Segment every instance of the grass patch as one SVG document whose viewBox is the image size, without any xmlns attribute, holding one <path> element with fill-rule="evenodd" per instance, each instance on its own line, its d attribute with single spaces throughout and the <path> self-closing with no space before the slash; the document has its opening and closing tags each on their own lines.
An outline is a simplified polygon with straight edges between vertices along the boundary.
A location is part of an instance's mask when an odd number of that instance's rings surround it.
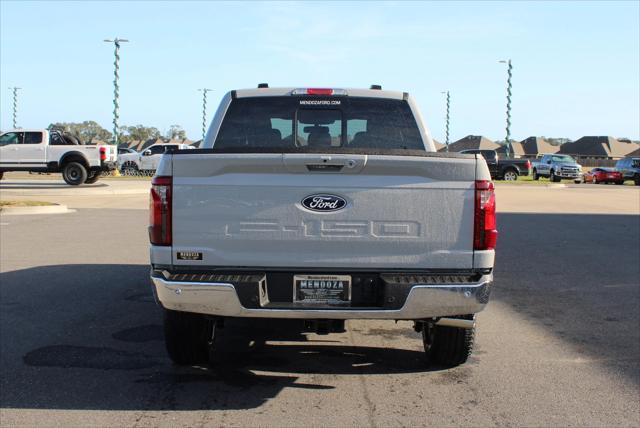
<svg viewBox="0 0 640 428">
<path fill-rule="evenodd" d="M 530 174 L 529 176 L 519 176 L 516 181 L 494 180 L 494 182 L 502 184 L 519 185 L 541 185 L 545 186 L 549 184 L 572 183 L 573 185 L 574 181 L 572 180 L 563 180 L 558 183 L 552 183 L 549 179 L 540 177 L 539 180 L 533 180 L 533 178 Z"/>
<path fill-rule="evenodd" d="M 5 201 L 0 200 L 0 208 L 5 207 L 21 207 L 44 206 L 51 206 L 56 204 L 48 202 L 40 201 L 15 201 L 3 200 Z"/>
</svg>

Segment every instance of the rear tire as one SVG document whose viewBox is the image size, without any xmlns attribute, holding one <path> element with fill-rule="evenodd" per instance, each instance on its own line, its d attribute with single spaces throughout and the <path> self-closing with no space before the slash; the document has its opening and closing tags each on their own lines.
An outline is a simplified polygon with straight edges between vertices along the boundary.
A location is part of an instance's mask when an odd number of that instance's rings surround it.
<svg viewBox="0 0 640 428">
<path fill-rule="evenodd" d="M 80 163 L 76 162 L 68 162 L 63 168 L 62 175 L 65 182 L 70 185 L 79 185 L 85 183 L 87 179 L 88 175 L 86 168 Z"/>
<path fill-rule="evenodd" d="M 433 363 L 449 367 L 461 365 L 467 361 L 472 352 L 473 348 L 475 332 L 475 328 L 469 329 L 434 325 L 430 323 L 424 323 L 422 331 L 424 348 L 428 364 Z M 469 319 L 474 319 L 474 315 L 468 315 L 460 318 Z"/>
<path fill-rule="evenodd" d="M 127 176 L 132 176 L 139 175 L 139 170 L 136 164 L 132 162 L 127 162 L 122 166 L 120 171 L 122 175 Z"/>
<path fill-rule="evenodd" d="M 175 311 L 164 309 L 164 331 L 166 348 L 170 358 L 176 365 L 189 365 L 200 364 L 209 362 L 209 357 L 215 337 L 216 327 L 216 321 L 199 314 Z"/>
<path fill-rule="evenodd" d="M 533 180 L 538 181 L 540 177 L 535 169 L 534 168 L 532 175 L 533 173 Z"/>
<path fill-rule="evenodd" d="M 640 186 L 640 175 L 636 175 L 634 178 L 634 183 L 636 186 Z"/>
<path fill-rule="evenodd" d="M 507 181 L 516 181 L 518 178 L 518 172 L 512 169 L 508 169 L 508 170 L 504 172 L 503 177 L 504 180 Z"/>
<path fill-rule="evenodd" d="M 91 173 L 90 173 L 85 182 L 85 184 L 92 184 L 96 182 L 97 182 L 101 175 L 101 172 L 99 171 Z"/>
</svg>

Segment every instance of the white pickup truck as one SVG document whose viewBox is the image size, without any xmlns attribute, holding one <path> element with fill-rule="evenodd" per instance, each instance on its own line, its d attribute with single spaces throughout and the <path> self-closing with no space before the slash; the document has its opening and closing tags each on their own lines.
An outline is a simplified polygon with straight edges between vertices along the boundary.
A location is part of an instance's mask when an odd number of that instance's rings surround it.
<svg viewBox="0 0 640 428">
<path fill-rule="evenodd" d="M 57 131 L 18 129 L 0 134 L 0 179 L 4 172 L 13 171 L 48 172 L 61 172 L 65 182 L 71 185 L 90 184 L 95 183 L 103 172 L 116 169 L 117 151 L 116 146 L 102 145 L 83 145 L 78 143 L 77 139 L 65 135 Z"/>
<path fill-rule="evenodd" d="M 164 329 L 168 355 L 178 364 L 204 363 L 216 345 L 216 331 L 226 317 L 284 318 L 304 320 L 300 325 L 319 333 L 344 330 L 346 319 L 411 320 L 421 333 L 428 362 L 452 366 L 466 362 L 473 345 L 475 314 L 487 305 L 493 281 L 494 253 L 497 239 L 494 189 L 486 162 L 481 155 L 437 153 L 415 103 L 407 93 L 375 89 L 263 88 L 231 91 L 223 99 L 200 149 L 165 153 L 152 182 L 150 224 L 151 277 L 155 295 L 164 310 Z"/>
<path fill-rule="evenodd" d="M 139 173 L 148 173 L 149 176 L 156 170 L 164 153 L 173 150 L 181 150 L 194 149 L 194 147 L 186 144 L 179 144 L 163 143 L 150 146 L 140 153 L 133 151 L 118 155 L 118 168 L 123 175 L 136 175 Z"/>
</svg>

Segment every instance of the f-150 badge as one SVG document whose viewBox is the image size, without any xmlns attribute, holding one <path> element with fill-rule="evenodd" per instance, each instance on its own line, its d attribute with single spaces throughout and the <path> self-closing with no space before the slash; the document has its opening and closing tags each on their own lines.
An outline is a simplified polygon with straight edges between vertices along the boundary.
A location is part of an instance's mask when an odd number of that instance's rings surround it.
<svg viewBox="0 0 640 428">
<path fill-rule="evenodd" d="M 348 204 L 344 198 L 335 195 L 325 194 L 316 194 L 308 196 L 301 201 L 301 204 L 307 209 L 312 211 L 327 212 L 336 211 L 343 208 Z"/>
</svg>

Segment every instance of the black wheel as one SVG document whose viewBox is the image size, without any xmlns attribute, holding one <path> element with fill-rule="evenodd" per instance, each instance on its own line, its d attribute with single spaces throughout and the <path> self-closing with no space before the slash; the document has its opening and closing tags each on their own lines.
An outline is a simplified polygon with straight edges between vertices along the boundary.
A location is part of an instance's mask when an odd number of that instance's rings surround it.
<svg viewBox="0 0 640 428">
<path fill-rule="evenodd" d="M 561 178 L 555 175 L 553 170 L 551 170 L 549 178 L 550 182 L 560 182 L 561 180 Z"/>
<path fill-rule="evenodd" d="M 63 168 L 62 175 L 65 182 L 70 185 L 78 185 L 83 184 L 87 180 L 88 174 L 86 168 L 81 164 L 77 162 L 68 162 Z"/>
<path fill-rule="evenodd" d="M 175 311 L 164 309 L 164 331 L 166 348 L 170 358 L 175 364 L 182 365 L 191 365 L 205 363 L 209 363 L 209 356 L 214 343 L 216 328 L 216 321 L 199 314 Z"/>
<path fill-rule="evenodd" d="M 427 362 L 450 367 L 459 365 L 465 363 L 472 352 L 474 342 L 475 328 L 469 329 L 435 325 L 431 323 L 425 323 L 422 330 L 423 341 Z M 474 319 L 474 315 L 469 315 L 460 318 L 469 319 Z"/>
<path fill-rule="evenodd" d="M 640 175 L 636 175 L 634 178 L 634 183 L 636 186 L 640 186 Z"/>
<path fill-rule="evenodd" d="M 506 181 L 516 181 L 518 178 L 518 172 L 512 169 L 509 169 L 504 172 L 503 179 Z"/>
<path fill-rule="evenodd" d="M 624 181 L 622 180 L 620 180 L 615 183 L 618 185 L 623 185 L 624 183 Z"/>
<path fill-rule="evenodd" d="M 533 180 L 539 180 L 540 177 L 535 169 L 533 171 Z"/>
<path fill-rule="evenodd" d="M 79 139 L 75 136 L 71 134 L 67 133 L 63 133 L 62 138 L 67 141 L 65 142 L 70 145 L 81 145 L 81 143 Z"/>
<path fill-rule="evenodd" d="M 95 172 L 90 173 L 85 181 L 85 184 L 92 184 L 96 182 L 97 182 L 101 175 L 101 172 L 99 171 Z"/>
<path fill-rule="evenodd" d="M 138 174 L 139 172 L 136 164 L 131 162 L 127 162 L 122 166 L 120 171 L 122 175 L 129 176 L 139 175 Z"/>
</svg>

